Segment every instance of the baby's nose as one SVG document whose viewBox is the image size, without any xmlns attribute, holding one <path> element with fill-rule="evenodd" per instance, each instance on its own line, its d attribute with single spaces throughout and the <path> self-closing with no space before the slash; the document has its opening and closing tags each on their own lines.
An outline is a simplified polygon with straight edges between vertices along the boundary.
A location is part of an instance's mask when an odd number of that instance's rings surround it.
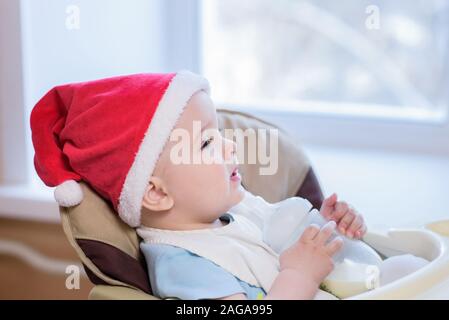
<svg viewBox="0 0 449 320">
<path fill-rule="evenodd" d="M 232 158 L 236 153 L 236 149 L 237 145 L 236 144 L 233 140 L 225 139 L 224 140 L 224 154 L 226 159 Z"/>
</svg>

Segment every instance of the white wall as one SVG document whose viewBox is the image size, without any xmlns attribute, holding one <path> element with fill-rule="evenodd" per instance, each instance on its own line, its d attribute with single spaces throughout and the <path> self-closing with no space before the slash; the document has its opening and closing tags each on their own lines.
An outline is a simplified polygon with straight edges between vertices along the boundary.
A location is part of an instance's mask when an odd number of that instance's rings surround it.
<svg viewBox="0 0 449 320">
<path fill-rule="evenodd" d="M 164 27 L 162 10 L 163 6 L 161 0 L 132 0 L 132 6 L 128 1 L 116 0 L 91 1 L 87 0 L 22 0 L 22 33 L 25 97 L 28 152 L 33 155 L 28 122 L 29 112 L 37 101 L 52 87 L 59 84 L 131 73 L 166 71 Z M 42 184 L 35 174 L 31 160 L 27 166 L 34 183 L 38 185 Z M 75 27 L 79 16 L 79 30 Z M 75 11 L 69 9 L 75 5 Z"/>
<path fill-rule="evenodd" d="M 26 181 L 27 176 L 23 169 L 27 162 L 24 132 L 26 125 L 23 120 L 24 116 L 24 112 L 23 108 L 24 100 L 22 95 L 23 87 L 23 77 L 21 61 L 20 20 L 20 9 L 19 2 L 7 0 L 0 0 L 0 184 L 22 183 Z M 18 167 L 22 170 L 13 170 Z"/>
</svg>

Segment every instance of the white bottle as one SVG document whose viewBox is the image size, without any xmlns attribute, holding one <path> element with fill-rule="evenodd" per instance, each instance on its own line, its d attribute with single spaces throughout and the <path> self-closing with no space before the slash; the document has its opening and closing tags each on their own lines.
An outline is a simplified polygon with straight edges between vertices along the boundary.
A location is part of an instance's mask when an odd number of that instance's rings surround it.
<svg viewBox="0 0 449 320">
<path fill-rule="evenodd" d="M 311 210 L 312 206 L 309 201 L 298 197 L 293 197 L 276 203 L 270 204 L 260 197 L 246 192 L 244 200 L 234 209 L 239 213 L 245 215 L 263 229 L 263 240 L 275 251 L 280 254 L 298 240 L 306 227 L 315 224 L 321 227 L 327 222 L 316 209 Z M 340 235 L 343 240 L 343 248 L 332 257 L 335 264 L 334 270 L 327 276 L 323 283 L 327 290 L 340 298 L 344 298 L 376 288 L 379 283 L 380 274 L 379 269 L 382 259 L 376 251 L 362 241 L 347 238 L 334 231 L 329 241 Z"/>
</svg>

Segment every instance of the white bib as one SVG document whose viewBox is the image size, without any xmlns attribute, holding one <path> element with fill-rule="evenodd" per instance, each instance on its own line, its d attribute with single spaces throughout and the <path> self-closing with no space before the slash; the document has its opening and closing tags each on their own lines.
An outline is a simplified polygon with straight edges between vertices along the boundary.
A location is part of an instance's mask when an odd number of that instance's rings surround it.
<svg viewBox="0 0 449 320">
<path fill-rule="evenodd" d="M 257 226 L 244 216 L 229 214 L 235 219 L 222 227 L 206 229 L 182 231 L 174 231 L 143 227 L 138 228 L 137 232 L 144 242 L 155 244 L 167 244 L 182 248 L 207 259 L 215 263 L 241 280 L 246 282 L 254 286 L 261 287 L 268 293 L 274 280 L 277 276 L 279 272 L 279 256 L 266 244 L 262 241 L 262 232 Z"/>
<path fill-rule="evenodd" d="M 182 248 L 207 259 L 218 265 L 239 279 L 251 285 L 263 288 L 268 293 L 279 272 L 279 254 L 296 240 L 307 218 L 312 205 L 305 199 L 295 197 L 273 204 L 268 203 L 260 197 L 254 195 L 246 190 L 244 199 L 240 203 L 229 210 L 228 214 L 235 219 L 225 226 L 217 228 L 181 231 L 166 230 L 144 227 L 137 228 L 137 233 L 146 243 L 165 244 Z M 337 299 L 336 297 L 324 291 L 319 289 L 314 299 Z"/>
</svg>

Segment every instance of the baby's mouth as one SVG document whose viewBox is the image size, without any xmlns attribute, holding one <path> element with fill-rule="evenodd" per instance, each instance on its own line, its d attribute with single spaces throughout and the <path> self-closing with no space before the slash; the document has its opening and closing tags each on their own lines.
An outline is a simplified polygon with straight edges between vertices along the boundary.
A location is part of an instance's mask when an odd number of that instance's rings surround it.
<svg viewBox="0 0 449 320">
<path fill-rule="evenodd" d="M 231 174 L 230 179 L 233 181 L 240 181 L 241 179 L 241 177 L 239 173 L 238 167 L 235 167 Z"/>
</svg>

